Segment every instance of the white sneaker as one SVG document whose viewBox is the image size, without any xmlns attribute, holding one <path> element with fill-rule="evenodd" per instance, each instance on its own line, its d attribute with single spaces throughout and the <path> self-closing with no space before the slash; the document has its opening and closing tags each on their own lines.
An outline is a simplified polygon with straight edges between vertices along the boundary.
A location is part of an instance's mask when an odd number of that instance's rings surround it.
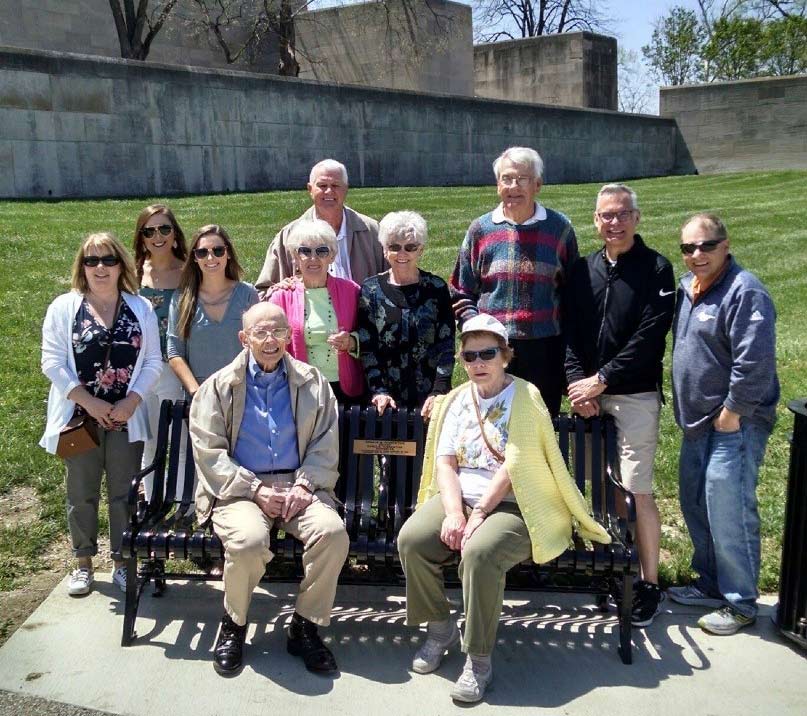
<svg viewBox="0 0 807 716">
<path fill-rule="evenodd" d="M 417 651 L 412 663 L 412 670 L 417 673 L 422 674 L 427 674 L 436 670 L 440 665 L 444 656 L 448 649 L 458 643 L 460 638 L 460 633 L 456 623 L 452 619 L 451 624 L 451 630 L 448 636 L 442 639 L 429 635 L 426 640 L 423 646 Z"/>
<path fill-rule="evenodd" d="M 122 565 L 113 571 L 113 583 L 120 588 L 122 592 L 126 593 L 127 577 L 127 570 L 126 566 Z"/>
<path fill-rule="evenodd" d="M 68 585 L 68 594 L 72 596 L 84 595 L 89 592 L 94 579 L 93 573 L 91 569 L 86 567 L 80 567 L 72 571 Z"/>
<path fill-rule="evenodd" d="M 491 665 L 484 669 L 478 664 L 473 661 L 470 655 L 468 655 L 462 673 L 452 689 L 451 694 L 451 698 L 457 701 L 468 703 L 474 703 L 480 701 L 484 696 L 486 689 L 492 680 L 493 673 Z"/>
</svg>

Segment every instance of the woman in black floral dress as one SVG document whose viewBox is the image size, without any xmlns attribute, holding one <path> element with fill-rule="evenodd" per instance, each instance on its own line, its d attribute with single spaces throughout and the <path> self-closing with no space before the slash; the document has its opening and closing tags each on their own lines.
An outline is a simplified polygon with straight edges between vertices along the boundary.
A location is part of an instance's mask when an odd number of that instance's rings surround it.
<svg viewBox="0 0 807 716">
<path fill-rule="evenodd" d="M 362 285 L 359 303 L 359 328 L 360 352 L 373 405 L 382 413 L 387 407 L 419 408 L 424 417 L 429 417 L 435 395 L 444 394 L 450 390 L 454 361 L 455 325 L 448 287 L 442 279 L 418 267 L 427 236 L 426 221 L 415 212 L 403 211 L 387 214 L 379 224 L 379 239 L 391 268 L 385 272 L 369 278 Z"/>
<path fill-rule="evenodd" d="M 42 345 L 42 370 L 51 382 L 46 430 L 39 445 L 55 454 L 61 429 L 76 415 L 89 415 L 98 425 L 99 446 L 66 459 L 67 519 L 78 567 L 72 574 L 67 588 L 70 595 L 87 594 L 93 582 L 92 557 L 97 554 L 98 516 L 102 475 L 106 472 L 110 531 L 110 551 L 114 563 L 113 582 L 125 592 L 127 574 L 120 554 L 121 538 L 128 519 L 127 494 L 132 475 L 140 469 L 143 441 L 149 437 L 148 417 L 144 400 L 155 387 L 162 366 L 157 319 L 149 301 L 135 294 L 137 282 L 132 260 L 118 240 L 109 233 L 90 234 L 83 242 L 75 258 L 72 273 L 72 291 L 55 299 L 48 309 L 43 326 Z"/>
</svg>

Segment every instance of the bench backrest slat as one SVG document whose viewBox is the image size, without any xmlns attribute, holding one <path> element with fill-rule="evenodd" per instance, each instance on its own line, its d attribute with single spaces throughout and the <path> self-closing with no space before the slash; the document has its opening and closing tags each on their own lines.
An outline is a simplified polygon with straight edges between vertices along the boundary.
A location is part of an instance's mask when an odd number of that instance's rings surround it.
<svg viewBox="0 0 807 716">
<path fill-rule="evenodd" d="M 414 511 L 423 463 L 426 426 L 418 410 L 387 411 L 379 417 L 373 407 L 362 409 L 356 405 L 346 409 L 339 407 L 339 478 L 336 489 L 336 497 L 344 506 L 342 512 L 351 543 L 351 553 L 362 562 L 372 559 L 397 561 L 397 537 L 402 525 Z M 618 480 L 615 427 L 611 416 L 586 421 L 576 416 L 559 416 L 554 423 L 561 452 L 579 489 L 589 497 L 595 515 L 614 514 L 615 491 L 608 478 L 612 471 Z M 161 412 L 153 491 L 149 505 L 150 526 L 163 519 L 174 509 L 176 523 L 190 521 L 185 516 L 193 499 L 194 467 L 189 436 L 182 430 L 186 412 L 185 403 L 164 401 Z M 415 455 L 391 454 L 382 459 L 377 454 L 357 454 L 353 448 L 356 439 L 415 442 Z M 180 449 L 188 452 L 182 484 L 181 501 L 175 500 Z M 299 551 L 290 541 L 282 540 L 277 546 L 281 553 Z"/>
</svg>

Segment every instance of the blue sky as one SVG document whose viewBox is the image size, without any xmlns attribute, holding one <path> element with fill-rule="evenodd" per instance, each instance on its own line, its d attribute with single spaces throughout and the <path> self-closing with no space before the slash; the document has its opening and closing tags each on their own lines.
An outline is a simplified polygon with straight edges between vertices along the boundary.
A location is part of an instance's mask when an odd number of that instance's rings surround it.
<svg viewBox="0 0 807 716">
<path fill-rule="evenodd" d="M 609 0 L 608 5 L 615 20 L 614 25 L 614 34 L 621 46 L 640 52 L 642 46 L 649 43 L 652 35 L 654 22 L 669 11 L 673 6 L 683 6 L 697 11 L 697 0 L 647 0 L 640 2 L 625 0 Z"/>
</svg>

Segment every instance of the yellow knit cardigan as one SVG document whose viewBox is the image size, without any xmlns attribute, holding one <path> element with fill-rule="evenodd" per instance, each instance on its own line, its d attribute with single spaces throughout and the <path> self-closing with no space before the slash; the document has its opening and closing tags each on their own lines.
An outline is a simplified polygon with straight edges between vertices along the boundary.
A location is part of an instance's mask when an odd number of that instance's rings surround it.
<svg viewBox="0 0 807 716">
<path fill-rule="evenodd" d="M 583 538 L 602 543 L 610 543 L 611 539 L 607 532 L 590 514 L 584 498 L 569 474 L 556 440 L 550 416 L 537 388 L 529 382 L 514 377 L 516 386 L 508 427 L 508 439 L 504 454 L 516 501 L 523 516 L 531 539 L 533 560 L 537 563 L 549 562 L 570 546 L 573 529 Z M 463 391 L 469 389 L 470 382 L 435 400 L 425 447 L 423 469 L 417 503 L 418 507 L 439 492 L 436 476 L 436 451 L 438 439 L 449 405 Z"/>
</svg>

